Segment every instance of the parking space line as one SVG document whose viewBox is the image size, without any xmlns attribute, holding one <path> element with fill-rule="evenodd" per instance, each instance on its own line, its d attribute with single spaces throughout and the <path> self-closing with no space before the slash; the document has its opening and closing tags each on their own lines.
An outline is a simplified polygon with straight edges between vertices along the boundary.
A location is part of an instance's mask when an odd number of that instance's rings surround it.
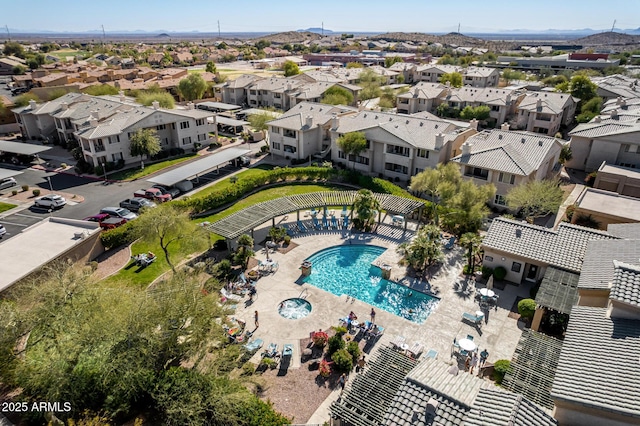
<svg viewBox="0 0 640 426">
<path fill-rule="evenodd" d="M 18 213 L 16 213 L 13 215 L 24 217 L 37 219 L 41 220 L 42 218 L 40 217 L 29 215 L 22 214 Z"/>
<path fill-rule="evenodd" d="M 9 222 L 2 220 L 3 225 L 4 224 L 23 227 L 28 227 L 32 225 L 33 224 L 28 225 L 22 224 L 17 223 Z"/>
</svg>

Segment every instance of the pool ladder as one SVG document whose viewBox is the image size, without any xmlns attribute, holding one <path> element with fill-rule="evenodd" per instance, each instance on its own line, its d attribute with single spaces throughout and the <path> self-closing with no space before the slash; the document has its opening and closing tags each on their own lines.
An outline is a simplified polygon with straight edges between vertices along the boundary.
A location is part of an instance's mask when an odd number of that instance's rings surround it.
<svg viewBox="0 0 640 426">
<path fill-rule="evenodd" d="M 306 299 L 308 296 L 308 289 L 306 288 L 304 288 L 301 292 L 298 298 L 306 300 Z M 304 297 L 302 296 L 305 295 Z"/>
</svg>

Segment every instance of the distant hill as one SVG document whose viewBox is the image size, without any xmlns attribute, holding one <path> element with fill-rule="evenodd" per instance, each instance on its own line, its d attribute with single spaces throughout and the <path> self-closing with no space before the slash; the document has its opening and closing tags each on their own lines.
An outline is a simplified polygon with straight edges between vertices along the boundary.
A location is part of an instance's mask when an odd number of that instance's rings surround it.
<svg viewBox="0 0 640 426">
<path fill-rule="evenodd" d="M 287 32 L 271 34 L 256 38 L 251 40 L 255 42 L 259 40 L 267 40 L 273 43 L 283 44 L 290 43 L 302 43 L 306 41 L 314 41 L 322 39 L 321 35 L 316 33 L 305 31 L 301 32 L 297 31 L 289 31 Z"/>
<path fill-rule="evenodd" d="M 319 28 L 315 27 L 316 28 L 301 29 L 296 31 L 301 32 L 309 32 L 324 35 L 330 34 L 334 34 L 334 32 L 330 30 L 326 29 Z"/>
<path fill-rule="evenodd" d="M 471 37 L 458 33 L 451 33 L 443 35 L 436 35 L 421 33 L 413 33 L 396 32 L 381 34 L 369 37 L 374 40 L 382 40 L 399 42 L 403 41 L 435 43 L 440 43 L 444 45 L 471 46 L 484 46 L 487 41 L 480 39 Z"/>
<path fill-rule="evenodd" d="M 631 35 L 623 33 L 613 32 L 605 32 L 591 35 L 573 40 L 574 43 L 586 46 L 602 46 L 625 45 L 632 45 L 640 43 L 640 35 Z"/>
</svg>

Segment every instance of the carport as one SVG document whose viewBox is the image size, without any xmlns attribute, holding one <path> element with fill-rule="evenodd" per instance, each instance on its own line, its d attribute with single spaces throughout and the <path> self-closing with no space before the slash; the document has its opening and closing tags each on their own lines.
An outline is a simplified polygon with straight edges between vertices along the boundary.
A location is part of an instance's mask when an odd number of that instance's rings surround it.
<svg viewBox="0 0 640 426">
<path fill-rule="evenodd" d="M 154 177 L 147 179 L 150 182 L 162 185 L 172 186 L 179 182 L 205 174 L 215 169 L 217 170 L 219 166 L 229 162 L 243 155 L 247 155 L 252 151 L 240 148 L 229 148 L 215 154 L 208 156 Z"/>
<path fill-rule="evenodd" d="M 229 104 L 220 102 L 205 101 L 205 102 L 198 103 L 196 107 L 203 110 L 219 113 L 221 112 L 230 113 L 241 110 L 242 108 L 241 106 L 233 104 Z"/>
<path fill-rule="evenodd" d="M 239 120 L 226 117 L 222 116 L 217 116 L 216 121 L 219 132 L 225 134 L 237 135 L 243 132 L 244 126 L 248 126 L 250 123 L 246 121 Z"/>
<path fill-rule="evenodd" d="M 10 177 L 12 177 L 23 173 L 24 172 L 11 170 L 10 169 L 0 168 L 0 180 Z"/>
<path fill-rule="evenodd" d="M 25 143 L 8 141 L 0 140 L 0 152 L 4 152 L 22 155 L 37 155 L 40 153 L 51 149 L 51 147 L 44 146 Z"/>
</svg>

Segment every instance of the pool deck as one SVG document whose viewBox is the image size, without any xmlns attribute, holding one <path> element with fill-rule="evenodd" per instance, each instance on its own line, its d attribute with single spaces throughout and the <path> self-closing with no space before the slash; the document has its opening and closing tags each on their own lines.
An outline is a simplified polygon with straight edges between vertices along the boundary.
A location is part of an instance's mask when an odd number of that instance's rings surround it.
<svg viewBox="0 0 640 426">
<path fill-rule="evenodd" d="M 462 321 L 463 312 L 474 313 L 480 308 L 474 298 L 476 290 L 474 281 L 461 278 L 460 274 L 465 263 L 465 250 L 456 245 L 452 250 L 445 251 L 446 258 L 443 265 L 427 283 L 413 278 L 405 277 L 405 268 L 397 264 L 401 257 L 396 253 L 397 245 L 413 237 L 413 231 L 404 232 L 402 228 L 382 223 L 375 234 L 357 234 L 340 230 L 312 231 L 295 235 L 292 239 L 298 246 L 285 254 L 279 253 L 269 254 L 270 258 L 279 264 L 277 271 L 260 279 L 257 284 L 257 294 L 252 304 L 239 303 L 235 316 L 247 321 L 248 330 L 253 330 L 254 311 L 259 311 L 259 325 L 253 336 L 263 339 L 265 346 L 272 342 L 278 343 L 280 350 L 285 343 L 294 344 L 294 352 L 289 369 L 301 368 L 299 340 L 309 337 L 310 332 L 338 325 L 338 319 L 353 311 L 363 320 L 369 320 L 370 305 L 359 300 L 347 302 L 346 295 L 339 297 L 308 284 L 300 284 L 300 263 L 311 255 L 327 247 L 348 244 L 368 244 L 389 247 L 383 255 L 384 262 L 392 266 L 391 276 L 393 280 L 418 289 L 429 285 L 432 293 L 441 299 L 438 305 L 423 324 L 417 324 L 376 307 L 376 322 L 385 328 L 385 332 L 373 349 L 388 344 L 396 335 L 404 336 L 410 347 L 415 341 L 425 345 L 425 353 L 430 349 L 438 350 L 438 359 L 452 364 L 458 361 L 452 355 L 453 338 L 461 339 L 471 334 L 481 350 L 487 349 L 489 353 L 488 361 L 492 363 L 499 359 L 511 359 L 521 334 L 522 324 L 508 316 L 517 297 L 529 297 L 529 286 L 506 285 L 505 290 L 493 289 L 499 296 L 498 308 L 490 311 L 481 327 Z M 285 319 L 278 314 L 278 307 L 282 300 L 295 297 L 305 297 L 312 305 L 312 311 L 307 317 L 296 320 Z M 266 233 L 271 224 L 267 224 L 255 232 L 255 241 L 262 241 L 261 235 Z M 256 258 L 266 260 L 266 253 L 256 247 Z M 322 405 L 312 419 L 325 417 Z M 258 352 L 251 360 L 257 363 L 261 357 Z M 278 218 L 276 222 L 282 222 L 283 218 Z"/>
</svg>

